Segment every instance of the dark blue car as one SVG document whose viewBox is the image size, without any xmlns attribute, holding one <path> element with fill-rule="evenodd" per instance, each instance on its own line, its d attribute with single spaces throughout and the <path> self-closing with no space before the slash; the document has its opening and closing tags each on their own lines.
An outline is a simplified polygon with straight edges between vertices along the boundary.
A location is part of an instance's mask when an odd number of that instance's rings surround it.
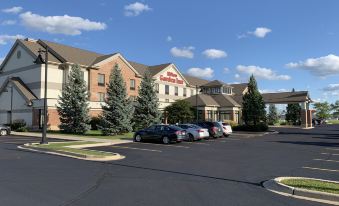
<svg viewBox="0 0 339 206">
<path fill-rule="evenodd" d="M 134 140 L 135 142 L 148 141 L 159 141 L 165 144 L 168 144 L 172 142 L 180 142 L 187 139 L 187 136 L 186 131 L 179 127 L 172 125 L 153 125 L 151 127 L 137 131 L 134 135 Z"/>
</svg>

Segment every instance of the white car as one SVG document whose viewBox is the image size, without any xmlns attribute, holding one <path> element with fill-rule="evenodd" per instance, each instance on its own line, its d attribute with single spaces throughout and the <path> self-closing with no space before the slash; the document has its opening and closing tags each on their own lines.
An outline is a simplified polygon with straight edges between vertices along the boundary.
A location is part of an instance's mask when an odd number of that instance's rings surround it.
<svg viewBox="0 0 339 206">
<path fill-rule="evenodd" d="M 232 133 L 233 132 L 231 127 L 228 123 L 218 122 L 222 125 L 223 131 L 223 135 L 226 137 L 230 136 Z"/>
<path fill-rule="evenodd" d="M 209 138 L 209 134 L 208 129 L 204 128 L 201 127 L 193 124 L 178 124 L 177 126 L 181 127 L 181 128 L 186 130 L 188 135 L 188 141 L 191 141 L 205 139 Z"/>
</svg>

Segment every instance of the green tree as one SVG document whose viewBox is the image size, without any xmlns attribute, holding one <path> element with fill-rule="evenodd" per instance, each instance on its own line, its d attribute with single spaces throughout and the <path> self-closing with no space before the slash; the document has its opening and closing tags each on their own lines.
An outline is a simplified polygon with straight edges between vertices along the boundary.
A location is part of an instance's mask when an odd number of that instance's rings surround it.
<svg viewBox="0 0 339 206">
<path fill-rule="evenodd" d="M 338 99 L 335 103 L 331 104 L 332 117 L 333 116 L 335 118 L 339 118 L 339 101 Z"/>
<path fill-rule="evenodd" d="M 276 106 L 274 104 L 270 104 L 269 107 L 269 112 L 267 117 L 268 121 L 268 123 L 273 125 L 278 122 L 279 118 L 278 112 Z"/>
<path fill-rule="evenodd" d="M 187 101 L 183 100 L 177 100 L 177 101 L 170 105 L 165 108 L 166 113 L 167 111 L 168 118 L 168 122 L 172 124 L 179 123 L 185 123 L 193 121 L 194 115 L 191 104 Z"/>
<path fill-rule="evenodd" d="M 327 102 L 322 102 L 324 103 L 319 102 L 314 104 L 314 108 L 316 109 L 316 116 L 321 119 L 326 119 L 330 117 L 331 115 L 330 113 L 331 109 L 330 104 Z"/>
<path fill-rule="evenodd" d="M 110 75 L 109 83 L 107 89 L 107 95 L 105 101 L 106 105 L 102 105 L 103 112 L 101 116 L 100 115 L 101 120 L 99 124 L 99 127 L 102 131 L 104 135 L 112 135 L 121 134 L 132 131 L 132 120 L 134 109 L 132 101 L 128 98 L 126 90 L 126 85 L 123 79 L 120 68 L 117 63 L 112 71 Z"/>
<path fill-rule="evenodd" d="M 243 104 L 242 117 L 246 125 L 252 125 L 256 126 L 258 123 L 262 122 L 266 122 L 266 115 L 265 104 L 263 100 L 262 96 L 258 90 L 257 83 L 254 76 L 252 74 L 251 76 L 248 85 L 248 91 L 243 97 Z"/>
<path fill-rule="evenodd" d="M 154 124 L 157 124 L 161 122 L 161 114 L 159 110 L 158 111 L 158 106 L 159 106 L 157 94 L 155 90 L 155 84 L 151 74 L 148 72 L 146 72 L 141 82 L 141 84 L 139 88 L 139 94 L 136 101 L 135 106 L 135 112 L 134 116 L 133 121 L 135 124 L 135 130 L 141 129 L 142 128 L 146 128 Z"/>
<path fill-rule="evenodd" d="M 300 104 L 296 103 L 292 104 L 288 104 L 286 108 L 286 113 L 285 117 L 286 121 L 290 122 L 291 124 L 296 125 L 301 123 L 301 108 Z M 294 88 L 293 90 L 292 88 L 292 92 L 295 92 Z"/>
<path fill-rule="evenodd" d="M 83 134 L 90 129 L 89 124 L 90 121 L 88 103 L 88 96 L 86 83 L 83 78 L 80 67 L 77 65 L 73 65 L 70 72 L 68 80 L 64 86 L 61 96 L 59 96 L 57 110 L 59 114 L 59 118 L 61 123 L 58 127 L 63 131 L 69 133 Z"/>
</svg>

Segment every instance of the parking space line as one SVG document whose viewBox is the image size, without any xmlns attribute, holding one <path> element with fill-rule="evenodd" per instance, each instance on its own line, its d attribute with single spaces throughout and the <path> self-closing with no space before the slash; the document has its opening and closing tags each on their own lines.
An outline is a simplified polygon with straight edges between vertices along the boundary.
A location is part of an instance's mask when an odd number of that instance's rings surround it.
<svg viewBox="0 0 339 206">
<path fill-rule="evenodd" d="M 330 150 L 339 151 L 339 147 L 338 149 L 334 148 L 326 148 L 324 149 Z"/>
<path fill-rule="evenodd" d="M 320 168 L 306 167 L 301 167 L 304 169 L 318 170 L 323 171 L 335 172 L 339 172 L 339 170 L 328 169 Z"/>
<path fill-rule="evenodd" d="M 133 147 L 122 146 L 118 146 L 114 145 L 115 146 L 111 146 L 109 147 L 118 148 L 126 149 L 139 150 L 145 151 L 156 152 L 163 152 L 159 150 L 146 149 Z"/>
<path fill-rule="evenodd" d="M 199 142 L 186 142 L 183 144 L 194 144 L 201 145 L 205 145 L 209 146 L 210 144 Z"/>
<path fill-rule="evenodd" d="M 339 163 L 339 161 L 335 160 L 331 160 L 321 159 L 312 159 L 316 161 L 321 161 L 334 162 Z"/>
<path fill-rule="evenodd" d="M 133 142 L 136 144 L 147 144 L 156 146 L 160 146 L 171 147 L 183 148 L 187 149 L 191 147 L 186 146 L 176 145 L 160 144 L 148 143 L 141 143 Z"/>
<path fill-rule="evenodd" d="M 339 154 L 331 153 L 320 153 L 323 155 L 333 155 L 335 156 L 339 155 Z"/>
</svg>

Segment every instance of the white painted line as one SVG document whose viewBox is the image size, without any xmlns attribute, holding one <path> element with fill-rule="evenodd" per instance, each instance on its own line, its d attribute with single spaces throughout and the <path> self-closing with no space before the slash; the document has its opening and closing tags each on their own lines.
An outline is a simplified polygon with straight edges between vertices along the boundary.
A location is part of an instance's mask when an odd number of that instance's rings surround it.
<svg viewBox="0 0 339 206">
<path fill-rule="evenodd" d="M 301 167 L 304 169 L 318 170 L 323 171 L 335 172 L 339 172 L 339 170 L 328 169 L 320 168 L 306 167 Z"/>
<path fill-rule="evenodd" d="M 185 142 L 182 144 L 191 144 L 204 145 L 208 145 L 209 147 L 210 144 L 199 142 Z"/>
<path fill-rule="evenodd" d="M 331 153 L 320 153 L 323 155 L 335 155 L 333 156 L 339 155 L 339 154 Z"/>
<path fill-rule="evenodd" d="M 148 151 L 153 152 L 161 152 L 163 151 L 157 150 L 148 149 L 138 148 L 133 147 L 121 146 L 112 146 L 110 147 L 117 148 L 129 149 L 136 150 Z"/>
<path fill-rule="evenodd" d="M 147 144 L 156 146 L 160 146 L 171 147 L 183 148 L 187 149 L 191 147 L 186 146 L 176 145 L 162 144 L 148 143 L 146 143 L 132 142 L 136 144 L 142 144 L 140 145 L 145 144 Z"/>
<path fill-rule="evenodd" d="M 331 162 L 335 162 L 339 163 L 339 161 L 335 160 L 331 160 L 321 159 L 314 159 L 312 160 L 319 161 L 324 161 Z"/>
<path fill-rule="evenodd" d="M 324 149 L 330 150 L 339 151 L 339 147 L 338 149 L 336 148 L 326 148 Z"/>
</svg>

